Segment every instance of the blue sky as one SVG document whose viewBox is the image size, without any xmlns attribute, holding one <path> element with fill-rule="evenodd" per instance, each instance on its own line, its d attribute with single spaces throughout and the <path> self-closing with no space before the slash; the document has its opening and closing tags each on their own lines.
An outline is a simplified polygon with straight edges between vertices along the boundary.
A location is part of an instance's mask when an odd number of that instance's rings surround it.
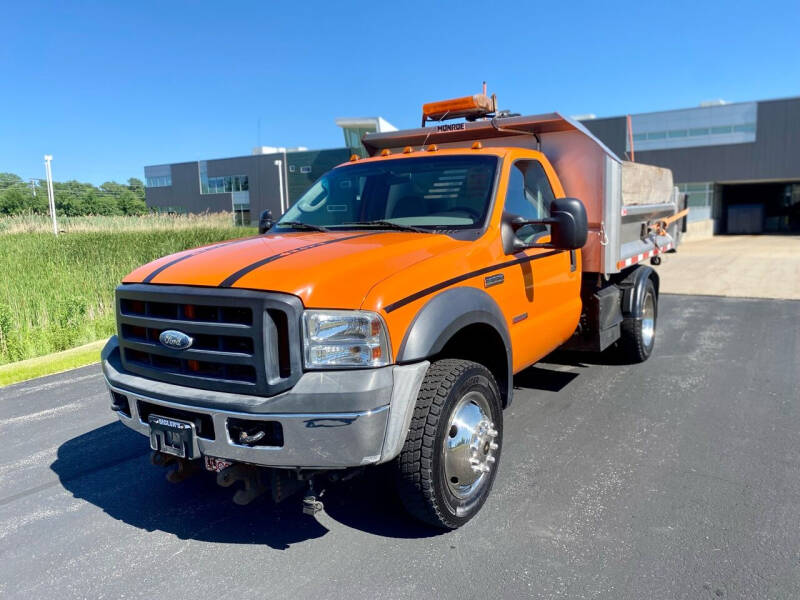
<svg viewBox="0 0 800 600">
<path fill-rule="evenodd" d="M 524 113 L 551 112 L 605 116 L 690 106 L 715 98 L 738 101 L 800 95 L 800 1 L 778 2 L 475 2 L 463 0 L 456 2 L 192 2 L 60 3 L 16 2 L 5 4 L 3 33 L 0 37 L 0 72 L 4 82 L 0 98 L 0 169 L 28 177 L 44 177 L 42 154 L 53 153 L 54 178 L 93 182 L 143 177 L 143 165 L 248 154 L 257 141 L 261 118 L 261 144 L 324 148 L 344 145 L 335 116 L 382 116 L 399 127 L 418 127 L 421 103 L 478 92 L 483 79 L 498 96 L 500 107 Z"/>
</svg>

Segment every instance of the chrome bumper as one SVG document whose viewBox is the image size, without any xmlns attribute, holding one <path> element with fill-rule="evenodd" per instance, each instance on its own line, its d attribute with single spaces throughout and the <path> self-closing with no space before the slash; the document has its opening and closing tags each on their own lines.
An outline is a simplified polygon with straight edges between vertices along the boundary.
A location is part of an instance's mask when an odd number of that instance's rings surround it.
<svg viewBox="0 0 800 600">
<path fill-rule="evenodd" d="M 224 393 L 215 393 L 157 382 L 122 371 L 115 339 L 113 337 L 102 353 L 102 365 L 108 390 L 127 397 L 130 416 L 116 410 L 122 424 L 149 437 L 149 424 L 140 416 L 140 402 L 209 417 L 213 424 L 213 439 L 197 436 L 200 454 L 241 462 L 271 467 L 335 469 L 387 462 L 399 454 L 406 437 L 420 385 L 429 365 L 428 361 L 367 371 L 334 371 L 323 373 L 306 373 L 292 390 L 271 398 L 256 398 Z M 232 418 L 239 420 L 268 421 L 280 423 L 283 433 L 283 446 L 247 446 L 232 441 L 227 422 Z M 331 408 L 325 411 L 304 411 L 304 407 L 318 407 L 322 404 Z M 351 410 L 357 405 L 369 405 L 369 409 Z M 297 412 L 290 411 L 294 404 Z"/>
</svg>

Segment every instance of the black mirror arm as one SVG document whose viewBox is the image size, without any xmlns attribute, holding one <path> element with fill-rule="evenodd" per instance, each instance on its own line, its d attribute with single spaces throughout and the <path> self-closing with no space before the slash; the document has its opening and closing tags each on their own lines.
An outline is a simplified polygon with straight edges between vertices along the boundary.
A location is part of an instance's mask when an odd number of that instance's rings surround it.
<svg viewBox="0 0 800 600">
<path fill-rule="evenodd" d="M 558 223 L 558 219 L 553 218 L 549 218 L 533 220 L 527 220 L 520 218 L 511 220 L 509 223 L 515 232 L 523 227 L 527 225 L 549 225 Z"/>
<path fill-rule="evenodd" d="M 520 218 L 511 219 L 509 223 L 515 233 L 524 226 L 531 225 L 552 225 L 558 223 L 558 219 L 553 218 L 549 218 L 533 220 L 526 220 L 520 217 Z M 554 245 L 548 243 L 544 244 L 532 243 L 534 244 L 526 244 L 517 238 L 514 239 L 514 247 L 515 251 L 519 251 L 527 249 L 541 248 L 546 249 L 557 249 Z"/>
</svg>

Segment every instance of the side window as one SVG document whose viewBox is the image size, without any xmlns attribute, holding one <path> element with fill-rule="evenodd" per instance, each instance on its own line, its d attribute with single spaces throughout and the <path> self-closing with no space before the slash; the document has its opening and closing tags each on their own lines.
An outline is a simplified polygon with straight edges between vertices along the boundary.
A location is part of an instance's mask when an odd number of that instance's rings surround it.
<svg viewBox="0 0 800 600">
<path fill-rule="evenodd" d="M 549 208 L 554 196 L 552 189 L 542 166 L 537 160 L 520 160 L 513 164 L 510 172 L 505 205 L 506 212 L 521 216 L 528 220 L 544 219 L 550 216 Z M 537 235 L 550 231 L 547 225 L 526 225 L 517 231 L 517 235 L 523 242 L 531 243 Z"/>
</svg>

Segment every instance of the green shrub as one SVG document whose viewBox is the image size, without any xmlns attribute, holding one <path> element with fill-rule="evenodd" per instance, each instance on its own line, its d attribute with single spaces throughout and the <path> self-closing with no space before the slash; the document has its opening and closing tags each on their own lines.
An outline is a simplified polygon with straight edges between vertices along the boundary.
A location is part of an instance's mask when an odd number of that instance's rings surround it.
<svg viewBox="0 0 800 600">
<path fill-rule="evenodd" d="M 6 304 L 0 304 L 0 356 L 8 353 L 9 339 L 12 329 L 12 322 L 13 322 L 11 310 Z"/>
</svg>

